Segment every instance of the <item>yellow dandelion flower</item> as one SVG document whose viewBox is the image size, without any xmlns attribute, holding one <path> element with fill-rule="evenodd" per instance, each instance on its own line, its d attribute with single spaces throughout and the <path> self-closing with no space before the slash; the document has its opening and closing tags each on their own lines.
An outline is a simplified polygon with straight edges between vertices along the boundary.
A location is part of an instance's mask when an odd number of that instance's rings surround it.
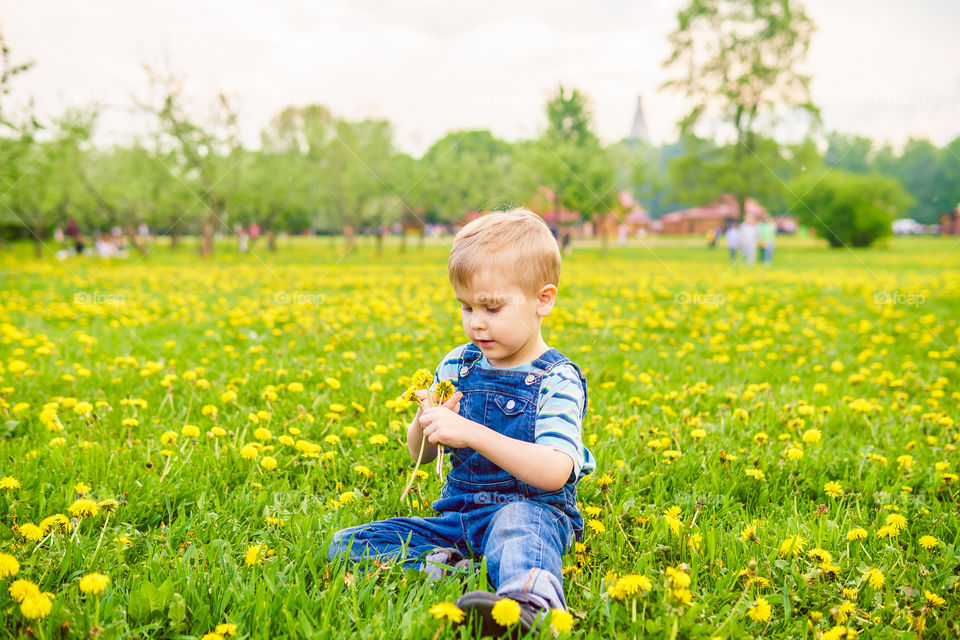
<svg viewBox="0 0 960 640">
<path fill-rule="evenodd" d="M 941 606 L 945 604 L 945 599 L 935 593 L 928 590 L 924 590 L 924 595 L 926 600 L 932 605 L 937 606 Z"/>
<path fill-rule="evenodd" d="M 186 437 L 193 438 L 198 438 L 200 435 L 200 430 L 198 426 L 192 425 L 184 425 L 181 429 L 181 434 Z"/>
<path fill-rule="evenodd" d="M 567 633 L 572 630 L 574 622 L 573 616 L 567 610 L 555 608 L 550 611 L 550 624 L 556 632 L 563 633 Z"/>
<path fill-rule="evenodd" d="M 835 498 L 839 496 L 843 491 L 843 486 L 838 482 L 834 481 L 830 481 L 824 484 L 824 490 L 831 498 Z"/>
<path fill-rule="evenodd" d="M 435 619 L 446 619 L 456 623 L 461 623 L 465 616 L 465 612 L 455 604 L 447 601 L 432 605 L 428 611 Z"/>
<path fill-rule="evenodd" d="M 520 616 L 521 608 L 517 602 L 509 598 L 503 598 L 495 603 L 491 611 L 491 615 L 496 622 L 502 626 L 507 627 L 517 623 Z"/>
<path fill-rule="evenodd" d="M 856 527 L 847 532 L 846 537 L 847 541 L 861 541 L 866 539 L 868 534 L 865 529 L 860 527 Z"/>
<path fill-rule="evenodd" d="M 244 557 L 244 561 L 247 566 L 254 566 L 262 563 L 261 551 L 263 546 L 259 545 L 252 545 L 247 548 Z"/>
<path fill-rule="evenodd" d="M 882 587 L 885 582 L 885 576 L 881 570 L 874 568 L 870 568 L 864 575 L 863 579 L 867 581 L 870 587 L 876 590 Z"/>
<path fill-rule="evenodd" d="M 68 509 L 68 511 L 72 516 L 82 518 L 91 518 L 96 516 L 99 512 L 100 508 L 97 502 L 88 498 L 78 498 Z"/>
<path fill-rule="evenodd" d="M 16 576 L 20 569 L 19 563 L 14 556 L 4 553 L 0 553 L 0 579 Z"/>
<path fill-rule="evenodd" d="M 269 471 L 274 470 L 278 467 L 277 461 L 274 457 L 270 456 L 264 456 L 260 461 L 260 466 L 264 469 Z"/>
<path fill-rule="evenodd" d="M 98 595 L 106 588 L 110 581 L 109 577 L 101 573 L 89 573 L 82 577 L 79 583 L 79 590 L 83 593 Z"/>
<path fill-rule="evenodd" d="M 931 535 L 925 535 L 920 538 L 918 542 L 922 548 L 927 549 L 931 549 L 937 547 L 939 544 L 939 540 L 935 537 Z"/>
<path fill-rule="evenodd" d="M 52 595 L 45 592 L 41 593 L 31 594 L 24 598 L 20 605 L 20 609 L 23 616 L 32 620 L 43 618 L 49 615 L 52 609 Z"/>
<path fill-rule="evenodd" d="M 34 583 L 28 580 L 22 579 L 18 579 L 11 582 L 8 591 L 11 597 L 15 602 L 20 603 L 24 601 L 27 597 L 40 594 L 39 587 Z"/>
<path fill-rule="evenodd" d="M 765 598 L 759 597 L 755 602 L 748 610 L 748 616 L 756 622 L 765 622 L 769 620 L 771 615 L 771 606 Z"/>
<path fill-rule="evenodd" d="M 7 476 L 0 479 L 0 490 L 5 490 L 10 491 L 21 488 L 21 485 L 19 481 L 11 476 Z"/>
<path fill-rule="evenodd" d="M 798 536 L 790 536 L 781 543 L 779 551 L 779 555 L 782 557 L 792 554 L 793 556 L 797 556 L 801 554 L 804 546 L 805 541 L 801 536 L 797 535 Z"/>
</svg>

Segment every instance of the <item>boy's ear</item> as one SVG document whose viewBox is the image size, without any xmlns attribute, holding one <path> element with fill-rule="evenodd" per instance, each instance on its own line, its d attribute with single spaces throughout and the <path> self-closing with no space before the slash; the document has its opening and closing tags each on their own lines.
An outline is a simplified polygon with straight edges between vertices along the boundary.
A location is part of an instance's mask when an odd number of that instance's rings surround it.
<svg viewBox="0 0 960 640">
<path fill-rule="evenodd" d="M 540 290 L 538 296 L 537 314 L 542 317 L 549 315 L 553 308 L 558 291 L 556 285 L 550 284 L 546 284 Z"/>
</svg>

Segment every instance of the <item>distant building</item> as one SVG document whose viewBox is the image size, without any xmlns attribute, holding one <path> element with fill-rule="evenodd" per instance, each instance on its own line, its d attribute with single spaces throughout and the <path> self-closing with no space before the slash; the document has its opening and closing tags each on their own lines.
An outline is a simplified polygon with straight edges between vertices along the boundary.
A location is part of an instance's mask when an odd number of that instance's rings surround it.
<svg viewBox="0 0 960 640">
<path fill-rule="evenodd" d="M 699 235 L 705 233 L 709 230 L 722 231 L 728 222 L 741 220 L 740 206 L 735 197 L 729 194 L 724 194 L 714 202 L 701 206 L 665 214 L 660 219 L 662 233 L 677 235 L 694 234 Z M 745 204 L 747 214 L 753 214 L 758 220 L 769 217 L 768 212 L 752 198 L 748 198 Z"/>
<path fill-rule="evenodd" d="M 960 204 L 954 210 L 943 213 L 940 219 L 940 231 L 941 235 L 960 235 Z"/>
<path fill-rule="evenodd" d="M 629 139 L 639 141 L 646 143 L 650 143 L 650 138 L 643 108 L 642 96 L 638 96 L 637 103 L 630 131 Z"/>
</svg>

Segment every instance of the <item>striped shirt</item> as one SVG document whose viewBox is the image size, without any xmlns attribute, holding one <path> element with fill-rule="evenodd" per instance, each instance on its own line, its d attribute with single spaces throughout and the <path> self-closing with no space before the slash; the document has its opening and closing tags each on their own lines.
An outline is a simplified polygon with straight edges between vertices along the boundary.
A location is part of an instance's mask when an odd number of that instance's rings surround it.
<svg viewBox="0 0 960 640">
<path fill-rule="evenodd" d="M 591 453 L 583 444 L 581 433 L 581 416 L 583 412 L 584 396 L 577 372 L 569 363 L 555 365 L 549 373 L 543 375 L 535 425 L 534 443 L 566 453 L 573 461 L 573 470 L 569 482 L 574 482 L 596 470 L 596 463 Z M 441 380 L 452 380 L 456 384 L 459 375 L 458 364 L 461 355 L 467 344 L 456 347 L 446 354 L 435 372 L 434 385 Z M 482 353 L 477 363 L 483 369 L 498 369 L 490 364 Z M 533 369 L 532 362 L 506 369 L 516 371 L 529 371 Z"/>
</svg>

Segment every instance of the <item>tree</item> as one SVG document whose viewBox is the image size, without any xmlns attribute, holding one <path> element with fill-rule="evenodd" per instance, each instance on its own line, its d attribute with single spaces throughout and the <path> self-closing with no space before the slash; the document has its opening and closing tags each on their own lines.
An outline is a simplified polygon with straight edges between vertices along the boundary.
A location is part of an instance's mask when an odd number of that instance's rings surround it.
<svg viewBox="0 0 960 640">
<path fill-rule="evenodd" d="M 552 208 L 557 211 L 567 210 L 578 211 L 582 216 L 597 222 L 612 209 L 616 200 L 617 175 L 613 158 L 600 143 L 592 128 L 592 114 L 587 96 L 576 89 L 568 90 L 561 86 L 547 102 L 546 109 L 548 125 L 537 141 L 515 145 L 515 164 L 520 170 L 521 184 L 529 197 L 542 185 L 548 187 L 552 194 Z"/>
<path fill-rule="evenodd" d="M 710 200 L 724 191 L 736 196 L 742 212 L 748 196 L 760 199 L 780 196 L 786 191 L 781 175 L 790 170 L 791 158 L 773 138 L 782 115 L 791 114 L 812 125 L 819 123 L 819 111 L 810 100 L 809 77 L 797 71 L 807 53 L 814 26 L 804 9 L 794 0 L 691 0 L 689 5 L 678 13 L 676 27 L 669 37 L 673 50 L 663 66 L 680 69 L 683 74 L 664 83 L 664 87 L 681 93 L 692 103 L 691 110 L 678 122 L 687 152 L 674 162 L 673 177 L 688 176 L 686 182 L 710 193 Z M 700 137 L 716 142 L 707 155 L 698 155 L 706 149 Z M 695 197 L 700 193 L 680 193 L 680 197 Z"/>
<path fill-rule="evenodd" d="M 169 150 L 170 168 L 172 174 L 195 192 L 197 199 L 206 207 L 207 217 L 203 224 L 203 242 L 200 253 L 205 256 L 213 255 L 213 231 L 220 226 L 229 227 L 222 217 L 231 193 L 239 182 L 237 167 L 238 157 L 242 150 L 238 141 L 236 110 L 224 93 L 218 95 L 209 116 L 205 122 L 198 121 L 188 115 L 182 90 L 182 81 L 173 74 L 162 75 L 145 66 L 152 87 L 159 92 L 159 100 L 139 105 L 156 118 L 159 128 L 157 155 L 162 159 L 164 150 Z"/>
<path fill-rule="evenodd" d="M 50 132 L 51 138 L 44 141 L 36 141 L 29 127 L 23 130 L 19 138 L 4 141 L 9 145 L 18 146 L 14 154 L 17 158 L 13 173 L 8 175 L 10 182 L 0 198 L 4 210 L 13 215 L 17 222 L 27 229 L 34 241 L 35 253 L 38 258 L 43 256 L 43 240 L 56 225 L 65 223 L 70 216 L 80 216 L 94 209 L 82 185 L 79 170 L 84 161 L 85 145 L 92 133 L 94 113 L 70 112 L 55 122 Z"/>
<path fill-rule="evenodd" d="M 493 136 L 489 131 L 483 130 L 453 131 L 431 145 L 419 162 L 419 175 L 412 177 L 412 181 L 404 190 L 414 194 L 414 199 L 422 204 L 426 215 L 430 219 L 451 223 L 461 220 L 466 212 L 495 208 L 508 198 L 512 160 L 510 144 Z"/>
<path fill-rule="evenodd" d="M 895 178 L 874 174 L 856 174 L 834 169 L 820 176 L 809 175 L 795 182 L 795 192 L 805 194 L 793 210 L 801 221 L 817 229 L 818 234 L 826 238 L 832 248 L 849 246 L 858 247 L 868 247 L 877 240 L 890 234 L 893 220 L 913 202 Z"/>
</svg>

